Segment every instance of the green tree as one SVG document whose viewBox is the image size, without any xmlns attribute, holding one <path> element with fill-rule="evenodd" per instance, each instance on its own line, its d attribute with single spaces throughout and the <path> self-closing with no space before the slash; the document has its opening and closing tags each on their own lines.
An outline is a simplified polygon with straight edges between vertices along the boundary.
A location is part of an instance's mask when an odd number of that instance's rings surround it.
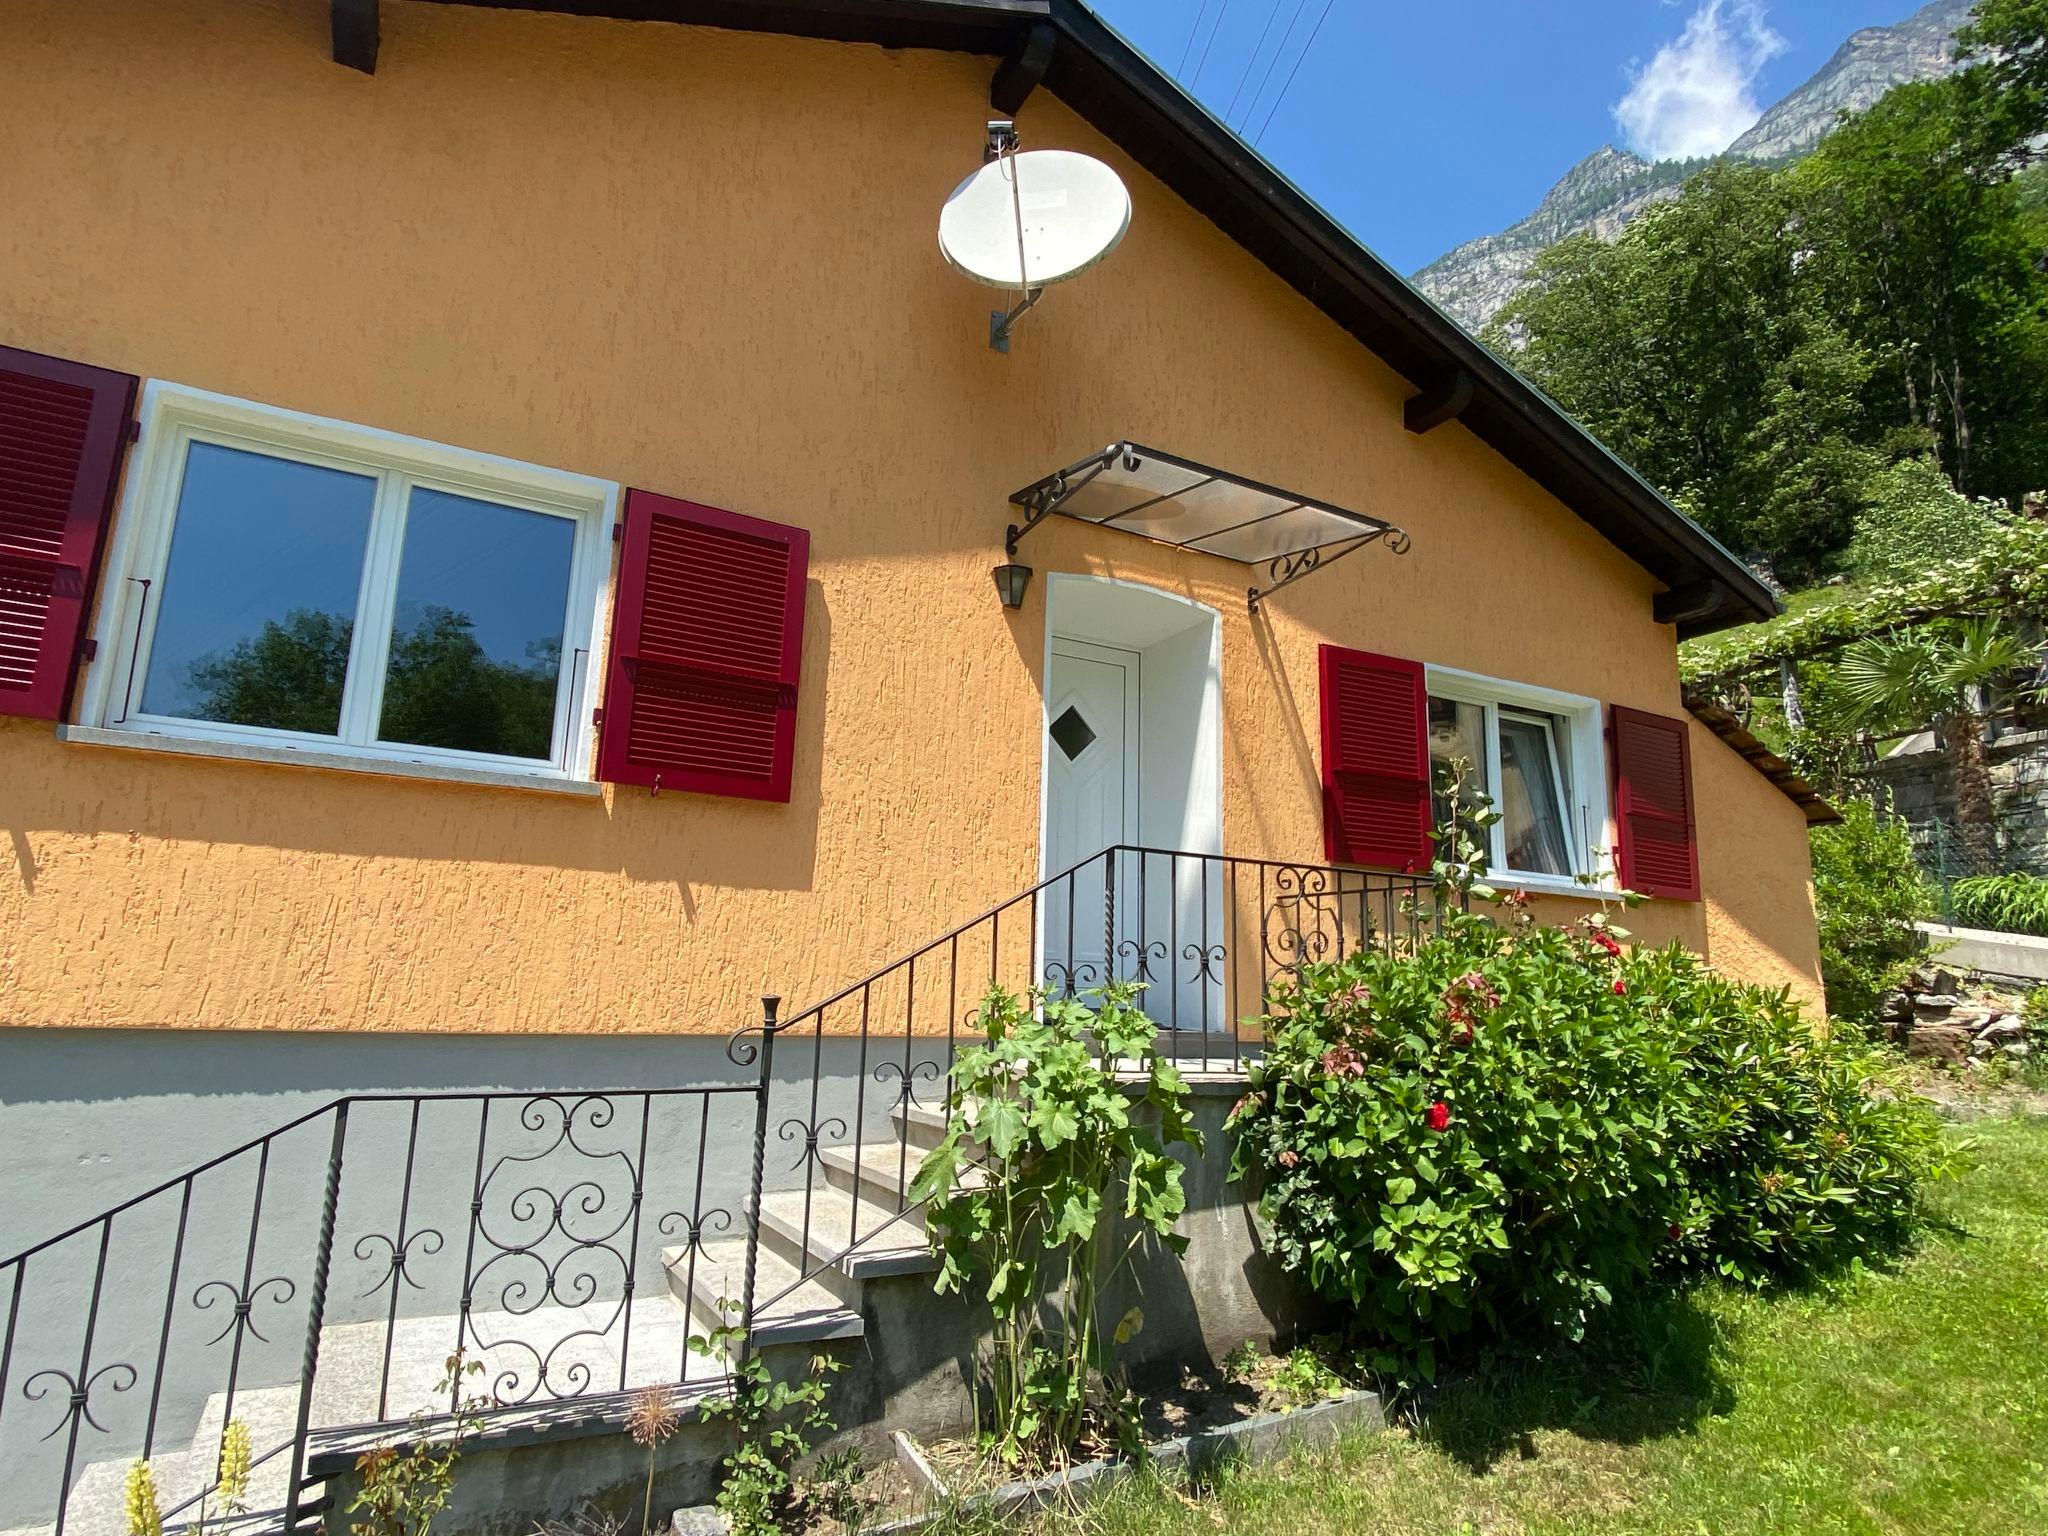
<svg viewBox="0 0 2048 1536">
<path fill-rule="evenodd" d="M 1906 823 L 1878 812 L 1866 799 L 1848 798 L 1841 802 L 1842 823 L 1813 829 L 1811 854 L 1823 978 L 1829 1014 L 1861 1024 L 1875 1023 L 1880 996 L 1899 985 L 1918 950 L 1913 922 L 1933 915 L 1933 898 L 1915 862 Z"/>
<path fill-rule="evenodd" d="M 1947 625 L 1932 625 L 1893 635 L 1875 636 L 1857 642 L 1842 651 L 1836 675 L 1854 721 L 1871 726 L 1911 726 L 1930 720 L 1945 741 L 1964 848 L 1974 869 L 1990 870 L 1996 855 L 1995 810 L 1983 731 L 1994 687 L 2029 662 L 2027 647 L 1988 618 Z"/>
<path fill-rule="evenodd" d="M 1692 178 L 1676 201 L 1643 214 L 1610 245 L 1585 236 L 1561 243 L 1537 263 L 1533 286 L 1498 316 L 1487 337 L 1636 469 L 1693 512 L 1711 533 L 1740 549 L 1762 549 L 1794 577 L 1811 574 L 1844 539 L 1874 462 L 1863 394 L 1875 363 L 1832 312 L 1810 266 L 1812 253 L 1796 185 L 1780 174 L 1757 166 L 1715 165 Z"/>
<path fill-rule="evenodd" d="M 331 735 L 338 727 L 353 628 L 352 620 L 317 610 L 291 610 L 282 622 L 268 620 L 257 634 L 226 651 L 198 658 L 188 666 L 187 681 L 198 700 L 190 712 L 197 719 Z"/>
<path fill-rule="evenodd" d="M 2048 131 L 2048 0 L 1978 0 L 1970 23 L 1956 34 L 1957 58 L 1973 62 L 1963 75 L 1963 88 L 1970 96 L 1988 148 L 2009 167 L 2020 168 L 2039 156 L 2034 142 Z"/>
<path fill-rule="evenodd" d="M 1871 376 L 1872 443 L 1923 444 L 1960 490 L 2014 497 L 2032 486 L 2048 463 L 2040 418 L 2048 395 L 2048 280 L 2036 265 L 2043 249 L 2039 221 L 2023 211 L 2018 191 L 1998 171 L 1981 133 L 1980 94 L 1959 77 L 1900 85 L 1862 115 L 1844 121 L 1807 161 L 1785 173 L 1804 212 L 1802 227 L 1812 240 L 1810 274 L 1849 334 L 1878 362 Z"/>
</svg>

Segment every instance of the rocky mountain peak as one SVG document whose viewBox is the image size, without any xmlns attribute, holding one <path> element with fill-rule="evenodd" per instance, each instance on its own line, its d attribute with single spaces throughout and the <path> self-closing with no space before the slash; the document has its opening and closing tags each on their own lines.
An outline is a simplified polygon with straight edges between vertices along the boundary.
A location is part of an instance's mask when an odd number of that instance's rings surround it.
<svg viewBox="0 0 2048 1536">
<path fill-rule="evenodd" d="M 1469 329 L 1478 330 L 1526 285 L 1528 271 L 1545 250 L 1573 234 L 1586 233 L 1610 240 L 1642 209 L 1676 196 L 1685 181 L 1703 162 L 1653 162 L 1608 143 L 1565 172 L 1529 216 L 1499 233 L 1467 242 L 1416 272 L 1417 286 Z M 1953 35 L 1969 18 L 1975 0 L 1935 0 L 1895 25 L 1865 28 L 1851 35 L 1816 74 L 1771 107 L 1724 153 L 1728 156 L 1770 163 L 1806 154 L 1832 129 L 1841 113 L 1864 110 L 1898 83 L 1941 76 L 1953 70 Z"/>
</svg>

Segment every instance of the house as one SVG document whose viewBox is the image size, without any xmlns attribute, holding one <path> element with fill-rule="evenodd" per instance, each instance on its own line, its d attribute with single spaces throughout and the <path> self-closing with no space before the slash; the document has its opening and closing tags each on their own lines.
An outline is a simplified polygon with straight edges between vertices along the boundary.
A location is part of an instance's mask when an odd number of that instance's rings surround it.
<svg viewBox="0 0 2048 1536">
<path fill-rule="evenodd" d="M 1428 857 L 1432 766 L 1459 760 L 1502 806 L 1494 873 L 1563 921 L 1618 872 L 1652 897 L 1627 926 L 1819 1004 L 1805 826 L 1826 808 L 1763 775 L 1681 700 L 1675 642 L 1774 611 L 1757 578 L 1423 299 L 1075 0 L 483 0 L 14 1 L 0 21 L 0 608 L 0 807 L 12 858 L 0 881 L 0 1253 L 10 1253 L 338 1095 L 731 1083 L 726 1041 L 778 995 L 788 1017 L 1071 866 L 1005 933 L 1036 970 L 1103 973 L 1134 953 L 1198 1054 L 1255 1009 L 1209 954 L 1240 921 L 1240 879 L 1335 879 L 1368 925 Z M 1111 166 L 1133 203 L 1122 246 L 1017 320 L 1007 353 L 989 346 L 990 311 L 1011 301 L 949 269 L 933 237 L 940 206 L 986 154 L 989 120 Z M 924 1004 L 931 964 L 889 1006 L 924 1008 L 904 1042 L 956 1025 L 972 994 Z M 706 1139 L 728 1174 L 744 1167 L 751 1112 Z M 798 1140 L 831 1143 L 814 1105 Z"/>
</svg>

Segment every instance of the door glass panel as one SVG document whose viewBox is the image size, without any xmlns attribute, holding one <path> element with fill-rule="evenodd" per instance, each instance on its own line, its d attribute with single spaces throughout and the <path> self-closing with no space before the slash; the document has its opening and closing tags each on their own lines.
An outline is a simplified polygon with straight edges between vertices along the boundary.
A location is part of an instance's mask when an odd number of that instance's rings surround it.
<svg viewBox="0 0 2048 1536">
<path fill-rule="evenodd" d="M 409 496 L 382 710 L 380 739 L 391 742 L 536 759 L 551 758 L 575 526 L 570 519 L 425 488 L 416 488 Z"/>
<path fill-rule="evenodd" d="M 1502 795 L 1502 827 L 1508 868 L 1522 872 L 1567 875 L 1574 873 L 1564 802 L 1555 722 L 1548 717 L 1521 716 L 1503 711 L 1500 718 Z"/>
<path fill-rule="evenodd" d="M 143 713 L 329 735 L 337 733 L 376 483 L 374 478 L 200 441 L 188 450 L 140 705 Z"/>
<path fill-rule="evenodd" d="M 1083 717 L 1077 708 L 1070 706 L 1051 724 L 1050 733 L 1055 743 L 1069 760 L 1077 759 L 1096 739 L 1096 733 Z"/>
</svg>

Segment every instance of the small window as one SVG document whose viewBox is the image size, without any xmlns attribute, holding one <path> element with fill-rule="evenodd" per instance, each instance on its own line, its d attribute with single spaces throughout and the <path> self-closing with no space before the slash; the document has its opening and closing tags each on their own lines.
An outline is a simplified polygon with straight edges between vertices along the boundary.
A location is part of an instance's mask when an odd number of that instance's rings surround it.
<svg viewBox="0 0 2048 1536">
<path fill-rule="evenodd" d="M 1452 775 L 1461 774 L 1464 791 L 1488 795 L 1501 819 L 1488 829 L 1471 828 L 1495 874 L 1564 885 L 1604 872 L 1605 862 L 1595 845 L 1606 844 L 1604 769 L 1599 748 L 1599 705 L 1590 699 L 1433 669 L 1429 672 L 1429 739 L 1437 826 L 1450 816 Z"/>
<path fill-rule="evenodd" d="M 125 561 L 109 577 L 115 653 L 98 708 L 103 724 L 147 733 L 581 777 L 586 750 L 571 722 L 588 716 L 583 706 L 614 488 L 601 482 L 167 386 L 153 386 L 145 412 L 146 458 L 124 519 Z"/>
</svg>

